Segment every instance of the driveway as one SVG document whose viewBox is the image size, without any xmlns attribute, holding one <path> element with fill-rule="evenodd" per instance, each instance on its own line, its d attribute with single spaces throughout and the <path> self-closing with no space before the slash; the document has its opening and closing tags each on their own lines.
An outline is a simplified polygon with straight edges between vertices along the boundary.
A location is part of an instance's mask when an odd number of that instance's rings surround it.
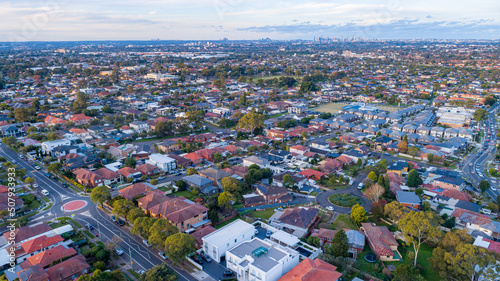
<svg viewBox="0 0 500 281">
<path fill-rule="evenodd" d="M 316 202 L 322 207 L 333 206 L 336 212 L 342 213 L 346 214 L 350 212 L 351 208 L 342 207 L 334 205 L 329 202 L 328 197 L 333 194 L 345 194 L 347 193 L 361 198 L 363 202 L 362 205 L 368 213 L 371 209 L 371 203 L 367 197 L 363 195 L 361 191 L 357 187 L 362 180 L 366 178 L 366 173 L 360 173 L 356 178 L 351 186 L 344 189 L 331 190 L 327 190 L 320 193 L 316 196 Z"/>
</svg>

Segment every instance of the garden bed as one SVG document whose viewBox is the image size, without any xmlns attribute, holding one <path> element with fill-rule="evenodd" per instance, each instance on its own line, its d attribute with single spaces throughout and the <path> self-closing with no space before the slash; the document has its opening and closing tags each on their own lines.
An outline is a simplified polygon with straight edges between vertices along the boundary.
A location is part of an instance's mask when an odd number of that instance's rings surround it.
<svg viewBox="0 0 500 281">
<path fill-rule="evenodd" d="M 347 194 L 334 194 L 329 196 L 329 201 L 333 204 L 342 207 L 347 207 L 349 208 L 357 204 L 362 204 L 362 200 L 358 197 L 345 193 Z"/>
</svg>

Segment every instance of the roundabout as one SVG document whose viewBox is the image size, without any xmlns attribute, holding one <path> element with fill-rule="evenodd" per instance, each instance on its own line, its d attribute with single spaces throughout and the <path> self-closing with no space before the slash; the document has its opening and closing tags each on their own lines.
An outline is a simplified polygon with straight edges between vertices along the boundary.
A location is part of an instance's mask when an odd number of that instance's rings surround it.
<svg viewBox="0 0 500 281">
<path fill-rule="evenodd" d="M 64 204 L 62 208 L 64 212 L 65 211 L 71 212 L 79 210 L 83 208 L 87 205 L 87 202 L 86 202 L 82 200 L 75 200 Z"/>
</svg>

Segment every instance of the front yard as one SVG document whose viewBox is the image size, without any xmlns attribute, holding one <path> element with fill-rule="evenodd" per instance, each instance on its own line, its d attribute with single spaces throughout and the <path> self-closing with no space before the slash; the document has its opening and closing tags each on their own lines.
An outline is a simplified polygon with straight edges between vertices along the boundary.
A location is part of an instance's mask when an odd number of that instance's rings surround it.
<svg viewBox="0 0 500 281">
<path fill-rule="evenodd" d="M 346 214 L 339 214 L 336 219 L 331 225 L 333 229 L 337 230 L 342 229 L 351 229 L 358 230 L 358 228 L 354 222 L 351 219 L 350 215 Z"/>
<path fill-rule="evenodd" d="M 257 218 L 265 219 L 266 220 L 270 218 L 274 213 L 274 208 L 268 208 L 270 209 L 266 209 L 257 211 L 252 211 L 252 215 L 253 215 Z"/>
</svg>

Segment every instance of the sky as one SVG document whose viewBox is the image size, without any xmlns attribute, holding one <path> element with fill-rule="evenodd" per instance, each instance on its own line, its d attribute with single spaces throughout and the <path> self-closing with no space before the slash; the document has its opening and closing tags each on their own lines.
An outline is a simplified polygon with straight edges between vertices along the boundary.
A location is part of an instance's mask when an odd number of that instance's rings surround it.
<svg viewBox="0 0 500 281">
<path fill-rule="evenodd" d="M 279 40 L 304 39 L 309 40 L 315 37 L 327 37 L 336 38 L 357 37 L 371 39 L 500 39 L 500 0 L 494 0 L 362 0 L 329 1 L 285 0 L 108 0 L 25 0 L 7 1 L 1 0 L 0 5 L 0 41 L 73 41 L 96 40 L 217 40 L 225 38 L 232 40 L 245 40 L 268 38 Z"/>
</svg>

